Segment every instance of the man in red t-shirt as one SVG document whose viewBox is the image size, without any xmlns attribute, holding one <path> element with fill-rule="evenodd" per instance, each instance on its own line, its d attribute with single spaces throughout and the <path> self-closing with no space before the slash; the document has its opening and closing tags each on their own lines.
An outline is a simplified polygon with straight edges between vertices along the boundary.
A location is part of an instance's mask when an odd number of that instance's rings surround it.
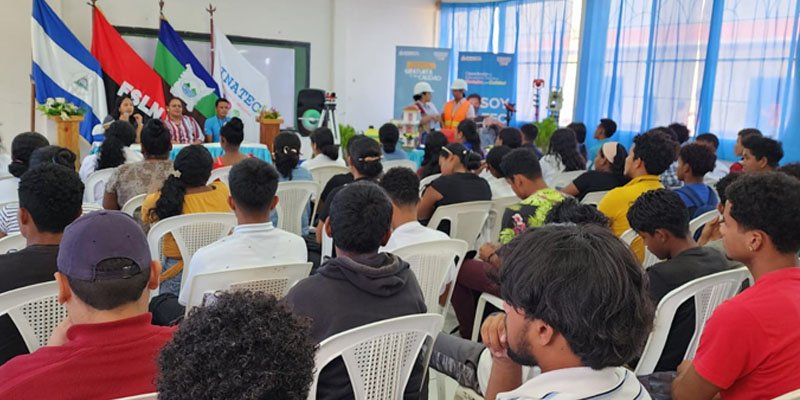
<svg viewBox="0 0 800 400">
<path fill-rule="evenodd" d="M 769 399 L 800 388 L 800 277 L 797 254 L 800 244 L 800 213 L 795 212 L 800 200 L 800 181 L 780 172 L 743 175 L 726 190 L 727 198 L 721 228 L 724 246 L 728 257 L 746 264 L 755 279 L 755 285 L 720 305 L 707 322 L 694 360 L 683 362 L 678 368 L 679 375 L 673 383 L 672 394 L 674 399 L 712 399 L 718 391 L 724 399 Z"/>
<path fill-rule="evenodd" d="M 158 286 L 160 263 L 151 260 L 146 237 L 136 221 L 120 211 L 96 211 L 80 218 L 68 226 L 64 232 L 57 259 L 58 271 L 55 275 L 59 288 L 58 300 L 67 308 L 69 316 L 55 329 L 46 346 L 28 355 L 18 356 L 0 367 L 0 399 L 86 398 L 116 398 L 155 392 L 156 358 L 160 350 L 172 336 L 174 328 L 158 327 L 150 324 L 151 316 L 147 311 L 150 291 Z"/>
</svg>

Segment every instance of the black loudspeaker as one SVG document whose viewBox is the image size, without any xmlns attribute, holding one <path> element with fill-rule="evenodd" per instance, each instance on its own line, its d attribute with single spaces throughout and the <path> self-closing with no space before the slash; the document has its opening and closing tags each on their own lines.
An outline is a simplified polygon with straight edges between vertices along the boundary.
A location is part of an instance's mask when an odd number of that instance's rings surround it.
<svg viewBox="0 0 800 400">
<path fill-rule="evenodd" d="M 302 136 L 309 136 L 312 131 L 317 128 L 324 107 L 325 99 L 325 91 L 317 89 L 303 89 L 298 94 L 298 99 L 296 113 L 298 130 Z"/>
</svg>

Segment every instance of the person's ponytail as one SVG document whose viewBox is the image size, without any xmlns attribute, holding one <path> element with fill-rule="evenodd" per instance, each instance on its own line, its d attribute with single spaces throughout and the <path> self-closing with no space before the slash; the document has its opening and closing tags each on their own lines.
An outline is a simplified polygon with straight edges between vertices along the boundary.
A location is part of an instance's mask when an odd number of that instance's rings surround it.
<svg viewBox="0 0 800 400">
<path fill-rule="evenodd" d="M 210 176 L 213 164 L 213 160 L 208 150 L 201 145 L 190 145 L 181 150 L 176 157 L 174 163 L 175 173 L 166 179 L 160 191 L 160 196 L 154 208 L 150 210 L 150 219 L 159 220 L 182 214 L 185 195 L 188 188 L 205 186 Z"/>
<path fill-rule="evenodd" d="M 310 139 L 320 152 L 332 160 L 336 161 L 339 157 L 339 146 L 334 144 L 334 139 L 332 131 L 326 127 L 321 127 L 312 132 Z"/>
<path fill-rule="evenodd" d="M 462 159 L 466 169 L 469 171 L 474 171 L 480 168 L 482 159 L 478 153 L 474 151 L 467 150 L 467 153 Z"/>
<path fill-rule="evenodd" d="M 182 214 L 184 200 L 186 192 L 186 186 L 179 177 L 170 174 L 165 181 L 161 189 L 159 198 L 154 208 L 150 209 L 150 218 L 154 220 L 161 220 Z"/>
<path fill-rule="evenodd" d="M 275 167 L 281 175 L 289 180 L 293 179 L 293 171 L 299 163 L 300 159 L 300 150 L 301 144 L 300 140 L 294 133 L 284 132 L 277 135 L 273 143 L 274 153 L 273 155 Z"/>
<path fill-rule="evenodd" d="M 124 147 L 129 146 L 135 141 L 135 131 L 132 124 L 125 121 L 114 121 L 106 131 L 106 135 L 105 139 L 101 145 L 99 156 L 96 162 L 96 170 L 100 170 L 108 168 L 114 168 L 125 163 Z"/>
</svg>

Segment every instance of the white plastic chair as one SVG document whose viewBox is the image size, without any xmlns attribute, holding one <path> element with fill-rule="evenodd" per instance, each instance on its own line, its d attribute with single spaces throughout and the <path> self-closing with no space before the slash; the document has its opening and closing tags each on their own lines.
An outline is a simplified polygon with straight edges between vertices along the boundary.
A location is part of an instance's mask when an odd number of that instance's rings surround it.
<svg viewBox="0 0 800 400">
<path fill-rule="evenodd" d="M 475 243 L 487 219 L 492 205 L 492 201 L 474 201 L 441 206 L 436 209 L 427 226 L 432 229 L 436 229 L 442 221 L 446 220 L 450 221 L 450 232 L 449 236 L 454 239 L 460 239 L 465 241 L 472 250 L 475 246 Z"/>
<path fill-rule="evenodd" d="M 329 180 L 336 175 L 349 173 L 350 171 L 348 167 L 336 165 L 324 165 L 310 168 L 309 171 L 312 175 L 313 180 L 318 186 L 320 193 L 324 190 Z M 312 214 L 312 219 L 317 213 L 320 201 L 316 200 Z"/>
<path fill-rule="evenodd" d="M 271 294 L 278 298 L 282 298 L 296 282 L 308 276 L 313 263 L 299 263 L 293 264 L 238 268 L 195 275 L 189 283 L 189 296 L 187 302 L 186 315 L 192 307 L 200 306 L 206 293 L 223 290 L 248 290 Z"/>
<path fill-rule="evenodd" d="M 330 337 L 321 342 L 316 356 L 314 377 L 308 396 L 309 400 L 316 399 L 316 395 L 320 372 L 330 362 L 341 357 L 347 369 L 355 400 L 402 399 L 406 386 L 420 354 L 423 350 L 423 367 L 427 368 L 435 339 L 443 323 L 443 317 L 437 313 L 411 315 L 380 321 L 349 330 Z"/>
<path fill-rule="evenodd" d="M 392 168 L 397 167 L 401 167 L 410 169 L 415 172 L 418 168 L 417 163 L 411 160 L 406 159 L 404 160 L 391 160 L 382 162 L 383 166 L 383 171 L 385 172 Z"/>
<path fill-rule="evenodd" d="M 99 199 L 96 197 L 98 185 L 102 185 L 103 189 L 100 193 L 104 192 L 105 184 L 111 176 L 115 170 L 115 168 L 107 168 L 95 171 L 88 176 L 86 180 L 83 198 L 83 203 L 89 203 L 102 204 L 102 195 Z"/>
<path fill-rule="evenodd" d="M 638 376 L 652 374 L 662 354 L 672 322 L 679 307 L 688 299 L 694 298 L 695 312 L 695 330 L 685 354 L 684 359 L 692 359 L 694 355 L 706 322 L 718 305 L 737 294 L 741 287 L 742 283 L 749 275 L 746 267 L 720 272 L 693 280 L 672 291 L 662 298 L 657 307 L 655 314 L 654 328 L 651 332 L 641 357 L 634 372 Z"/>
<path fill-rule="evenodd" d="M 548 187 L 549 186 L 556 189 L 560 189 L 568 186 L 571 182 L 582 174 L 586 172 L 586 170 L 580 170 L 574 171 L 562 172 L 557 174 L 552 177 L 548 183 Z"/>
<path fill-rule="evenodd" d="M 421 197 L 424 191 L 433 181 L 441 176 L 440 172 L 439 174 L 436 174 L 430 175 L 420 180 L 419 189 L 420 197 Z"/>
<path fill-rule="evenodd" d="M 787 393 L 773 399 L 774 400 L 796 400 L 800 399 L 800 389 L 799 389 Z"/>
<path fill-rule="evenodd" d="M 477 342 L 480 334 L 480 330 L 486 305 L 488 303 L 499 309 L 503 310 L 503 299 L 488 293 L 482 293 L 478 301 L 474 320 L 471 340 Z"/>
<path fill-rule="evenodd" d="M 27 239 L 19 233 L 16 233 L 0 238 L 0 255 L 6 254 L 11 252 L 15 252 L 26 248 L 27 244 Z"/>
<path fill-rule="evenodd" d="M 171 217 L 157 222 L 150 227 L 147 237 L 152 259 L 161 261 L 163 257 L 162 238 L 168 234 L 172 234 L 179 248 L 184 265 L 182 273 L 182 282 L 184 282 L 193 254 L 200 248 L 208 245 L 228 235 L 237 222 L 236 217 L 231 213 L 195 213 Z"/>
<path fill-rule="evenodd" d="M 497 198 L 492 199 L 492 205 L 486 222 L 489 227 L 488 233 L 488 237 L 484 238 L 486 242 L 497 242 L 499 238 L 499 234 L 502 228 L 503 216 L 505 212 L 505 209 L 519 202 L 519 198 L 515 196 L 509 196 L 505 197 Z"/>
<path fill-rule="evenodd" d="M 278 188 L 276 194 L 279 199 L 276 209 L 278 216 L 278 228 L 302 236 L 302 220 L 303 214 L 311 198 L 316 195 L 318 188 L 317 184 L 312 181 L 287 181 L 278 183 Z"/>
<path fill-rule="evenodd" d="M 721 215 L 717 209 L 711 210 L 691 220 L 689 224 L 689 231 L 691 235 L 693 235 L 706 224 Z"/>
<path fill-rule="evenodd" d="M 211 174 L 207 182 L 208 186 L 218 179 L 221 181 L 227 186 L 229 181 L 229 174 L 232 166 L 224 166 L 226 167 L 217 168 L 212 170 Z"/>
<path fill-rule="evenodd" d="M 643 269 L 646 269 L 655 264 L 661 261 L 645 246 L 644 255 L 644 259 L 642 263 Z M 632 229 L 627 229 L 620 237 L 620 239 L 625 242 L 629 247 L 635 239 L 640 235 Z"/>
<path fill-rule="evenodd" d="M 55 327 L 67 316 L 66 308 L 58 303 L 58 285 L 55 280 L 16 289 L 0 294 L 0 315 L 8 315 L 19 331 L 29 351 L 32 352 L 45 345 Z"/>
<path fill-rule="evenodd" d="M 448 240 L 439 240 L 415 244 L 396 249 L 392 253 L 409 264 L 416 277 L 423 294 L 428 312 L 438 309 L 444 318 L 453 290 L 449 290 L 445 307 L 440 307 L 439 300 L 441 290 L 447 283 L 448 274 L 454 266 L 455 259 L 459 259 L 455 266 L 456 274 L 464 260 L 468 245 L 464 240 L 452 239 Z"/>
<path fill-rule="evenodd" d="M 581 201 L 581 204 L 586 204 L 595 206 L 598 206 L 603 197 L 609 192 L 607 191 L 599 191 L 597 192 L 593 192 L 587 193 Z"/>
<path fill-rule="evenodd" d="M 140 209 L 144 201 L 148 194 L 140 194 L 129 199 L 122 207 L 121 211 L 129 215 L 134 216 L 135 210 Z"/>
<path fill-rule="evenodd" d="M 154 393 L 143 394 L 121 398 L 117 398 L 116 400 L 157 400 L 158 398 L 158 392 L 154 392 Z"/>
<path fill-rule="evenodd" d="M 333 257 L 333 240 L 331 236 L 328 236 L 324 229 L 324 224 L 323 226 L 323 231 L 321 235 L 322 239 L 321 248 L 321 262 L 325 262 L 325 257 Z"/>
</svg>

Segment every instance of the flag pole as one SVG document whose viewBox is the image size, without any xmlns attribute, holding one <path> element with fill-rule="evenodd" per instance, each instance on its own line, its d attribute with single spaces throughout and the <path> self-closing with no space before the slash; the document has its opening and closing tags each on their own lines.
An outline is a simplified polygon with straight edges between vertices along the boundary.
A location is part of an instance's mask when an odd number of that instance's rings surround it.
<svg viewBox="0 0 800 400">
<path fill-rule="evenodd" d="M 213 15 L 216 9 L 211 2 L 206 10 L 210 16 L 210 44 L 211 66 L 211 71 L 214 72 L 214 55 L 215 51 L 214 44 L 214 24 Z"/>
<path fill-rule="evenodd" d="M 35 95 L 35 84 L 32 78 L 30 81 L 30 86 L 31 90 L 30 95 L 30 131 L 35 133 L 35 108 L 36 104 Z"/>
<path fill-rule="evenodd" d="M 163 9 L 165 4 L 165 0 L 161 0 L 158 2 L 159 6 L 159 14 L 161 19 L 164 19 Z"/>
</svg>

